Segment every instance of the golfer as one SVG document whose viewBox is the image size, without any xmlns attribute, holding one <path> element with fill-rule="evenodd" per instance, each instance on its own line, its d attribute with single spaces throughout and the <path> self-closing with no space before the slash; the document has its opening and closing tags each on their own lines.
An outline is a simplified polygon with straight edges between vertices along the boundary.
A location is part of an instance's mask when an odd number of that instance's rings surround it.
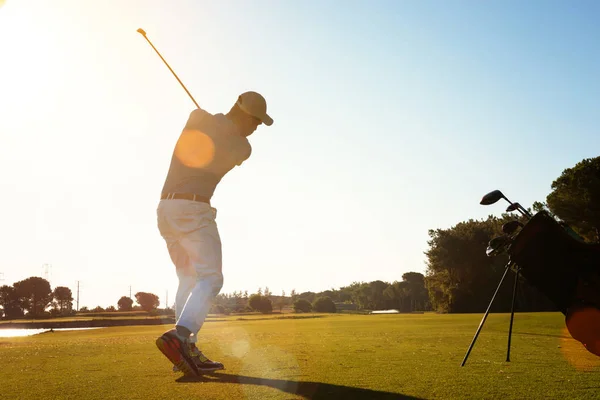
<svg viewBox="0 0 600 400">
<path fill-rule="evenodd" d="M 251 91 L 241 94 L 227 114 L 212 114 L 199 108 L 192 112 L 175 146 L 157 210 L 158 229 L 165 241 L 179 281 L 176 297 L 176 326 L 158 338 L 155 343 L 161 351 L 174 365 L 173 369 L 191 375 L 223 369 L 223 364 L 210 360 L 196 346 L 198 335 L 214 298 L 221 290 L 223 283 L 221 243 L 216 221 L 216 209 L 211 206 L 211 198 L 218 184 L 227 172 L 243 163 L 251 154 L 251 146 L 247 138 L 262 124 L 270 126 L 274 121 L 267 113 L 267 106 L 264 97 L 258 93 Z"/>
</svg>

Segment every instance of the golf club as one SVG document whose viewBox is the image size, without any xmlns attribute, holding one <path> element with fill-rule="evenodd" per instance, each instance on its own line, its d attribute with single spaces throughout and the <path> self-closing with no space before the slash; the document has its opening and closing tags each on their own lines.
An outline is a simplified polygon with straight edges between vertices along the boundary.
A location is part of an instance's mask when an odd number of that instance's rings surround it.
<svg viewBox="0 0 600 400">
<path fill-rule="evenodd" d="M 504 224 L 503 223 L 502 230 L 503 232 L 509 235 L 513 234 L 518 228 L 523 227 L 522 223 L 516 220 L 512 221 L 510 221 Z"/>
<path fill-rule="evenodd" d="M 511 204 L 507 207 L 506 212 L 511 212 L 516 210 L 520 212 L 521 214 L 530 218 L 531 218 L 531 214 L 523 207 L 517 202 Z"/>
<path fill-rule="evenodd" d="M 197 108 L 200 108 L 198 104 L 185 86 L 173 70 L 159 52 L 148 38 L 145 31 L 141 28 L 140 28 L 136 30 L 139 33 L 145 38 L 152 47 L 162 60 L 172 73 L 191 99 L 193 101 Z"/>
<path fill-rule="evenodd" d="M 510 258 L 506 265 L 504 273 L 491 299 L 489 304 L 462 362 L 460 367 L 464 366 L 470 354 L 481 331 L 489 313 L 496 296 L 509 270 L 516 266 L 511 308 L 510 326 L 509 327 L 506 362 L 510 362 L 510 355 L 512 332 L 514 317 L 516 293 L 520 271 L 520 268 Z M 492 238 L 489 242 L 485 253 L 489 257 L 497 256 L 503 252 L 508 251 L 513 242 L 514 238 L 508 235 L 515 232 L 519 227 L 523 227 L 523 224 L 518 221 L 511 221 L 504 224 L 502 228 L 505 235 Z M 492 204 L 503 198 L 510 203 L 512 208 L 513 204 L 498 189 L 483 196 L 480 204 L 485 205 Z"/>
<path fill-rule="evenodd" d="M 502 199 L 506 200 L 510 205 L 509 207 L 515 207 L 514 210 L 512 208 L 511 211 L 517 210 L 520 213 L 528 218 L 531 218 L 531 216 L 525 209 L 519 205 L 521 204 L 511 202 L 500 190 L 495 190 L 490 192 L 483 196 L 480 202 L 481 205 L 489 205 L 493 204 Z M 514 206 L 515 203 L 518 206 Z"/>
<path fill-rule="evenodd" d="M 480 202 L 481 205 L 490 205 L 495 203 L 501 199 L 504 198 L 508 203 L 512 204 L 504 195 L 500 190 L 495 190 L 491 192 L 490 192 L 483 196 L 482 200 Z"/>
<path fill-rule="evenodd" d="M 510 243 L 510 238 L 507 236 L 501 236 L 493 238 L 489 241 L 488 246 L 486 250 L 487 257 L 492 257 L 500 254 L 504 249 L 505 251 Z"/>
</svg>

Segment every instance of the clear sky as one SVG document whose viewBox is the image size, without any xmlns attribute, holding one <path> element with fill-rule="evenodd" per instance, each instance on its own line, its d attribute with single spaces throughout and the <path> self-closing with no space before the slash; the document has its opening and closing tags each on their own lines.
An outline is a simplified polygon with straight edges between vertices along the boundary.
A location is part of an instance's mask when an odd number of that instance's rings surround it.
<svg viewBox="0 0 600 400">
<path fill-rule="evenodd" d="M 0 0 L 0 211 L 0 269 L 6 285 L 33 275 L 44 276 L 43 264 L 50 264 L 50 285 L 75 288 L 80 281 L 80 306 L 115 305 L 121 295 L 149 290 L 172 303 L 177 282 L 166 248 L 156 226 L 156 207 L 176 139 L 194 105 L 160 59 L 136 29 L 142 27 L 203 108 L 213 113 L 226 112 L 241 92 L 254 89 L 265 95 L 274 126 L 259 128 L 250 139 L 254 151 L 251 158 L 224 178 L 213 199 L 223 243 L 225 283 L 222 292 L 269 287 L 273 293 L 338 288 L 356 281 L 399 280 L 405 271 L 424 272 L 429 229 L 446 228 L 464 220 L 502 213 L 505 205 L 479 206 L 480 196 L 496 188 L 525 205 L 544 200 L 555 177 L 584 158 L 597 157 L 600 147 L 600 44 L 600 3 L 593 1 L 271 1 L 29 0 Z"/>
</svg>

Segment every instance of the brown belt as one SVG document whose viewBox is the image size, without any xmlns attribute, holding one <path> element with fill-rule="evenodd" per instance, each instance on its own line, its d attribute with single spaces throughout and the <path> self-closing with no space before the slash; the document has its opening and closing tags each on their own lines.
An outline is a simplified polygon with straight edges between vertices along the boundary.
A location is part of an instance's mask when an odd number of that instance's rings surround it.
<svg viewBox="0 0 600 400">
<path fill-rule="evenodd" d="M 210 199 L 204 196 L 202 196 L 190 193 L 165 193 L 161 195 L 161 200 L 163 200 L 168 199 L 166 200 L 175 199 L 182 199 L 189 200 L 206 203 L 210 204 Z"/>
</svg>

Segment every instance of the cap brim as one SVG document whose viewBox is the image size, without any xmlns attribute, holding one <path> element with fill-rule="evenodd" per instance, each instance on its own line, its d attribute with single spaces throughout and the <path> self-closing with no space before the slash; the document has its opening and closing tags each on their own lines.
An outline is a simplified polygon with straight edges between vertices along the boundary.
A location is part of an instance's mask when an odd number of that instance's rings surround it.
<svg viewBox="0 0 600 400">
<path fill-rule="evenodd" d="M 267 126 L 271 126 L 272 125 L 274 121 L 273 120 L 269 115 L 265 114 L 265 115 L 260 117 L 261 121 Z"/>
</svg>

